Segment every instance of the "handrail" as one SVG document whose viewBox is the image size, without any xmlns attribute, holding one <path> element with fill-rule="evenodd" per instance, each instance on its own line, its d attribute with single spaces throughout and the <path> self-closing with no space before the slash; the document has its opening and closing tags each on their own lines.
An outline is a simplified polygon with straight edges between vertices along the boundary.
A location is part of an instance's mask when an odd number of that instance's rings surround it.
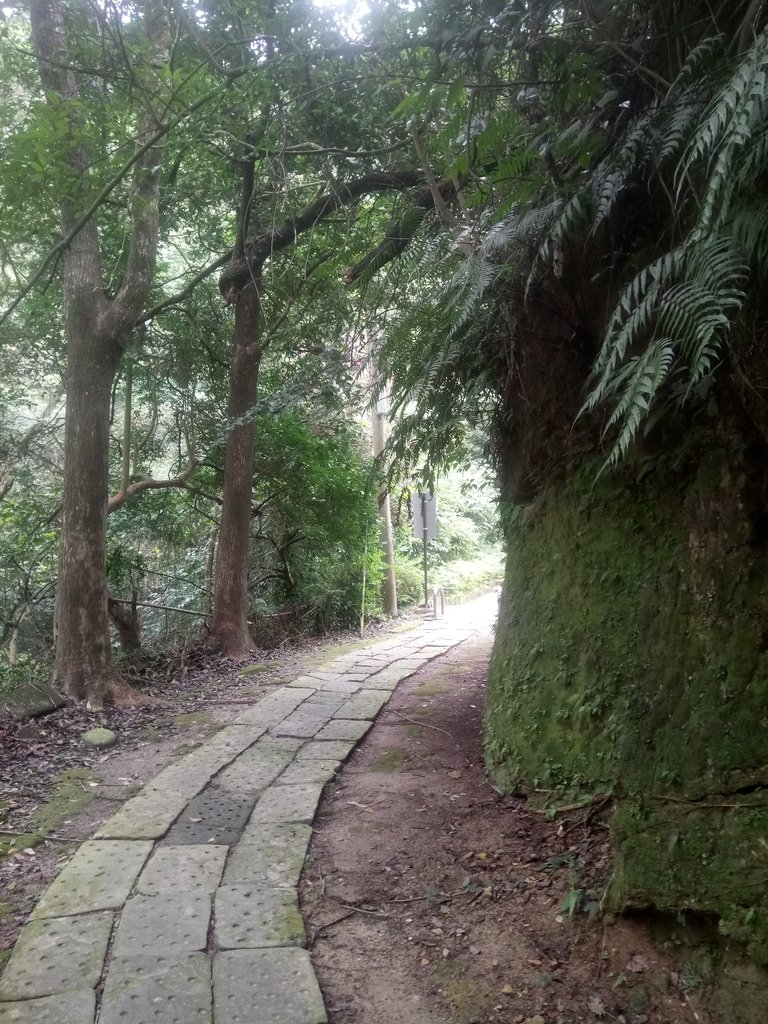
<svg viewBox="0 0 768 1024">
<path fill-rule="evenodd" d="M 432 587 L 432 594 L 433 616 L 435 619 L 445 615 L 445 599 L 443 587 L 438 585 Z M 438 615 L 438 596 L 440 600 L 440 612 Z"/>
</svg>

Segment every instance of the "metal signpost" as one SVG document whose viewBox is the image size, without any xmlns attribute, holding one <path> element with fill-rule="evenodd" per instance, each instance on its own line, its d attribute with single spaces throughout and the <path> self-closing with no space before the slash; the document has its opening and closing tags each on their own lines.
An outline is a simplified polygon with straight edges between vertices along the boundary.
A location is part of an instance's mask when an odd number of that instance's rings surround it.
<svg viewBox="0 0 768 1024">
<path fill-rule="evenodd" d="M 421 537 L 423 544 L 424 592 L 424 607 L 427 608 L 429 604 L 428 573 L 428 542 L 435 538 L 437 522 L 435 494 L 430 492 L 419 492 L 412 504 L 413 520 L 413 529 L 415 537 Z"/>
</svg>

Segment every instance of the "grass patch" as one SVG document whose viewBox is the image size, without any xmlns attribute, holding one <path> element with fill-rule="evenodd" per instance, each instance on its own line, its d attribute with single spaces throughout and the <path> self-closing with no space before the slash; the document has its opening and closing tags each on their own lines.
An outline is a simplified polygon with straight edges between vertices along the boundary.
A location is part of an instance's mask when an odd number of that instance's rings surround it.
<svg viewBox="0 0 768 1024">
<path fill-rule="evenodd" d="M 206 712 L 197 710 L 192 712 L 179 714 L 173 718 L 174 725 L 184 728 L 188 728 L 200 726 L 213 726 L 217 724 Z"/>
<path fill-rule="evenodd" d="M 37 809 L 31 819 L 34 828 L 43 834 L 54 834 L 63 822 L 80 812 L 94 800 L 94 794 L 87 784 L 95 780 L 93 773 L 85 768 L 71 768 L 57 777 L 50 795 L 41 807 Z"/>
<path fill-rule="evenodd" d="M 419 739 L 423 737 L 424 733 L 424 729 L 422 726 L 411 724 L 407 724 L 405 729 L 407 737 L 414 739 Z"/>
<path fill-rule="evenodd" d="M 408 757 L 408 752 L 404 749 L 400 747 L 396 747 L 383 751 L 373 764 L 374 771 L 386 773 L 390 773 L 398 770 Z"/>
<path fill-rule="evenodd" d="M 260 662 L 247 666 L 239 671 L 238 676 L 247 676 L 269 671 L 280 666 L 281 662 L 278 660 L 271 660 L 273 661 Z"/>
</svg>

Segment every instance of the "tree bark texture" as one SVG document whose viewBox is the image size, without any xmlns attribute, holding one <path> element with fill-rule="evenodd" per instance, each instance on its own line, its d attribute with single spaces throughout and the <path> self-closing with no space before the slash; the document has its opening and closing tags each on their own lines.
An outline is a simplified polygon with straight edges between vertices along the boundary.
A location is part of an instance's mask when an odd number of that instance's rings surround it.
<svg viewBox="0 0 768 1024">
<path fill-rule="evenodd" d="M 136 660 L 141 653 L 141 623 L 138 611 L 138 591 L 133 590 L 130 605 L 108 597 L 108 614 L 117 631 L 122 651 L 126 657 Z"/>
<path fill-rule="evenodd" d="M 64 451 L 64 481 L 55 620 L 56 646 L 54 681 L 64 694 L 97 706 L 113 700 L 128 702 L 137 697 L 120 678 L 113 664 L 108 616 L 105 555 L 109 462 L 110 392 L 120 359 L 148 295 L 154 273 L 158 239 L 158 174 L 163 152 L 153 145 L 136 161 L 131 191 L 127 267 L 115 299 L 106 296 L 97 223 L 91 217 L 82 225 L 63 254 L 63 286 L 66 314 L 68 359 Z M 30 18 L 41 81 L 49 103 L 57 105 L 78 97 L 78 82 L 70 59 L 62 0 L 31 0 Z M 79 143 L 82 115 L 78 104 L 71 104 L 66 113 L 71 131 L 64 153 L 69 182 L 60 192 L 61 226 L 66 238 L 76 227 L 82 206 L 87 206 L 87 184 L 92 162 Z M 152 51 L 146 96 L 153 95 L 161 67 L 167 63 L 168 32 L 164 9 L 160 0 L 147 0 L 143 27 Z M 148 101 L 139 115 L 138 146 L 147 140 L 158 123 Z"/>
<path fill-rule="evenodd" d="M 254 432 L 252 410 L 257 398 L 259 369 L 263 352 L 261 344 L 261 281 L 259 269 L 253 269 L 250 282 L 239 292 L 235 308 L 235 335 L 230 371 L 228 413 L 229 432 L 227 440 L 222 511 L 216 560 L 214 602 L 211 632 L 225 657 L 244 658 L 254 646 L 248 626 L 248 579 L 254 455 Z"/>
</svg>

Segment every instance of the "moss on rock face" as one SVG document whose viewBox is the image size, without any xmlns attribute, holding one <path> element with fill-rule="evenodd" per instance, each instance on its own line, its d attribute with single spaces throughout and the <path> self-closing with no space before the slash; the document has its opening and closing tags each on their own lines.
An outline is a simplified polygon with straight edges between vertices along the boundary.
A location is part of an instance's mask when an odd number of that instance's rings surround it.
<svg viewBox="0 0 768 1024">
<path fill-rule="evenodd" d="M 689 909 L 718 918 L 721 935 L 747 949 L 756 964 L 768 963 L 768 796 L 768 546 L 750 511 L 749 478 L 736 453 L 710 450 L 695 465 L 632 482 L 609 480 L 594 484 L 594 466 L 545 493 L 533 505 L 509 517 L 507 573 L 490 676 L 486 720 L 486 756 L 497 780 L 509 788 L 547 785 L 567 791 L 612 789 L 617 799 L 613 827 L 618 861 L 609 899 L 613 907 L 639 907 L 673 911 Z"/>
</svg>

